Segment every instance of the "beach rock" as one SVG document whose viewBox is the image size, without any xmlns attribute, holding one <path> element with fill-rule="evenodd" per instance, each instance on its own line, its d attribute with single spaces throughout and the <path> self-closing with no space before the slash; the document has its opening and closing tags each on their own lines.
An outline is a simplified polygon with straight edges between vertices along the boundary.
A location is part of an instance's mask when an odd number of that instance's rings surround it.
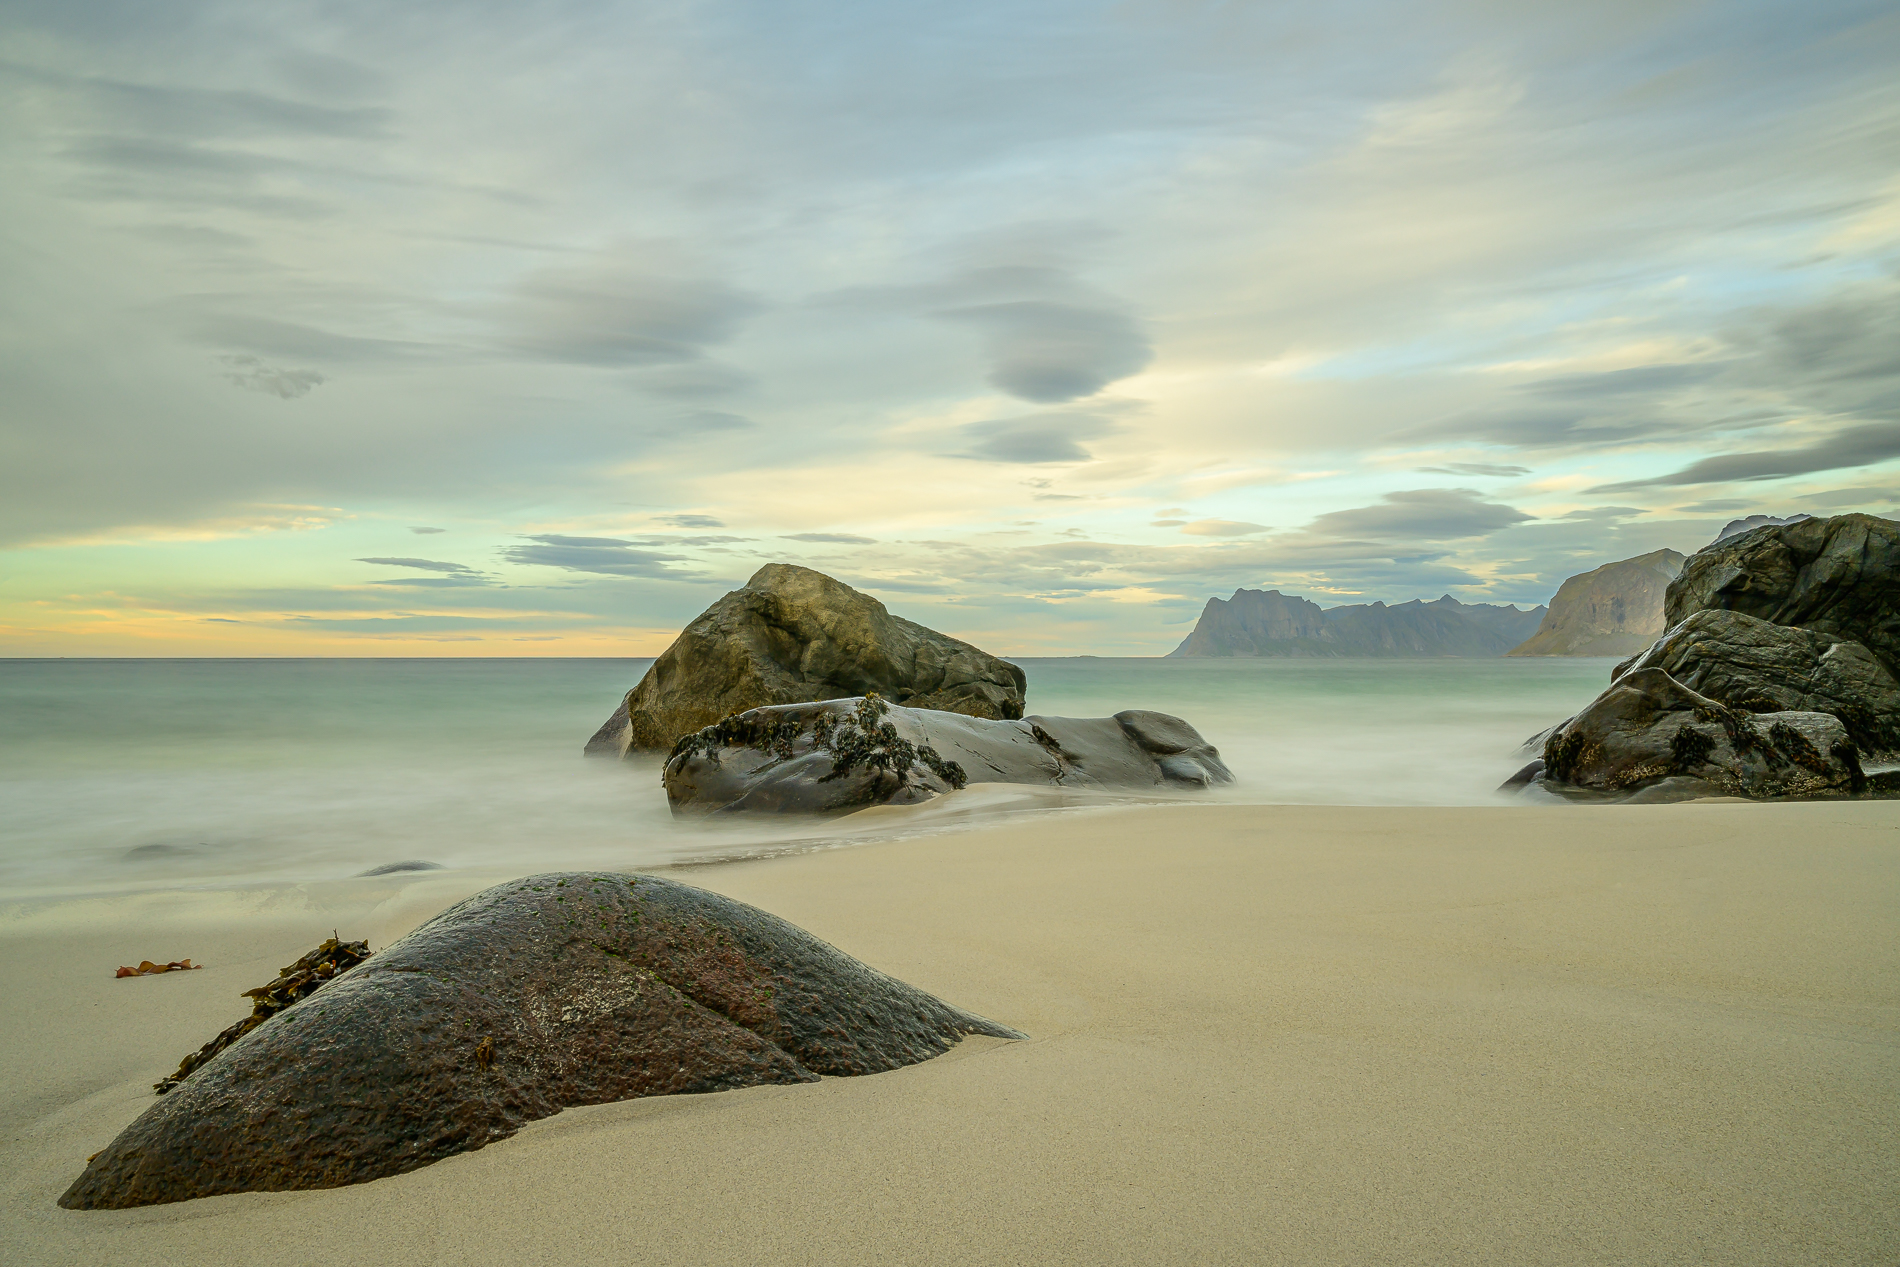
<svg viewBox="0 0 1900 1267">
<path fill-rule="evenodd" d="M 1659 668 L 1632 668 L 1546 741 L 1542 783 L 1594 792 L 1621 793 L 1680 776 L 1703 780 L 1724 794 L 1761 798 L 1855 793 L 1865 786 L 1856 751 L 1839 719 L 1824 713 L 1788 710 L 1763 720 L 1691 690 Z"/>
<path fill-rule="evenodd" d="M 1668 585 L 1680 573 L 1685 557 L 1677 551 L 1666 549 L 1605 565 L 1563 581 L 1534 635 L 1505 654 L 1512 656 L 1560 656 L 1627 655 L 1640 651 L 1664 631 L 1664 600 Z"/>
<path fill-rule="evenodd" d="M 955 1008 L 858 962 L 782 919 L 712 893 L 655 877 L 577 871 L 511 881 L 465 900 L 252 1031 L 192 1074 L 98 1153 L 58 1202 L 69 1210 L 126 1208 L 225 1193 L 335 1187 L 405 1172 L 506 1137 L 527 1123 L 574 1105 L 882 1072 L 940 1055 L 968 1033 L 1021 1039 L 1015 1030 Z"/>
<path fill-rule="evenodd" d="M 1218 753 L 1186 722 L 1164 714 L 1135 710 L 1097 719 L 1042 717 L 996 721 L 891 705 L 873 697 L 760 708 L 727 719 L 682 740 L 669 757 L 662 778 L 676 815 L 731 811 L 847 812 L 873 805 L 918 803 L 975 781 L 1090 788 L 1200 787 L 1233 781 Z"/>
<path fill-rule="evenodd" d="M 877 694 L 899 705 L 990 719 L 1011 719 L 1023 716 L 1026 680 L 1022 669 L 959 640 L 890 614 L 881 602 L 821 573 L 789 564 L 769 564 L 694 620 L 656 661 L 586 746 L 587 754 L 620 757 L 635 749 L 669 751 L 678 740 L 733 714 L 759 707 Z"/>
<path fill-rule="evenodd" d="M 445 869 L 443 864 L 425 860 L 406 860 L 381 865 L 356 873 L 355 878 L 375 877 L 392 874 L 429 871 Z"/>
<path fill-rule="evenodd" d="M 1861 644 L 1893 674 L 1900 677 L 1900 523 L 1862 513 L 1758 527 L 1712 544 L 1690 558 L 1666 593 L 1665 622 L 1672 629 L 1696 611 L 1718 609 L 1738 612 L 1773 624 L 1803 628 Z"/>
<path fill-rule="evenodd" d="M 1728 799 L 1720 788 L 1706 780 L 1687 776 L 1673 776 L 1645 786 L 1621 800 L 1620 804 L 1670 804 L 1702 799 L 1720 798 Z"/>
<path fill-rule="evenodd" d="M 1660 669 L 1682 685 L 1730 707 L 1753 713 L 1792 711 L 1822 712 L 1838 717 L 1864 757 L 1900 749 L 1900 681 L 1861 644 L 1815 630 L 1773 624 L 1736 611 L 1713 609 L 1694 612 L 1642 653 L 1618 666 L 1617 678 L 1638 669 Z"/>
</svg>

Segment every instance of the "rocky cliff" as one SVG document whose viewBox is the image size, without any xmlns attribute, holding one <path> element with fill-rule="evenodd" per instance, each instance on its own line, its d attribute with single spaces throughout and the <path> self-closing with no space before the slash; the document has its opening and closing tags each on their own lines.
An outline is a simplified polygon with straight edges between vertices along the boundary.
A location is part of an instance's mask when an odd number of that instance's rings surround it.
<svg viewBox="0 0 1900 1267">
<path fill-rule="evenodd" d="M 1664 631 L 1664 604 L 1667 587 L 1682 570 L 1685 556 L 1674 550 L 1665 549 L 1605 565 L 1567 579 L 1560 587 L 1534 636 L 1506 653 L 1513 656 L 1628 656 L 1645 648 Z"/>
<path fill-rule="evenodd" d="M 1391 606 L 1378 602 L 1323 609 L 1309 600 L 1272 591 L 1238 589 L 1230 599 L 1211 598 L 1192 633 L 1170 655 L 1176 657 L 1485 657 L 1502 655 L 1534 630 L 1546 612 L 1542 606 L 1528 611 L 1505 605 L 1463 604 L 1447 595 L 1432 602 L 1417 600 Z"/>
</svg>

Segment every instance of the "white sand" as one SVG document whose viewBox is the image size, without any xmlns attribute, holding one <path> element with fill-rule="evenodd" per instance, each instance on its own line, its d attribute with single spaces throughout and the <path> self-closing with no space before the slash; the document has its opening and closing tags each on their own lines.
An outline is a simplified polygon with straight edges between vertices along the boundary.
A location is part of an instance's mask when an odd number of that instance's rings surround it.
<svg viewBox="0 0 1900 1267">
<path fill-rule="evenodd" d="M 394 1263 L 1900 1263 L 1900 802 L 1528 809 L 1152 808 L 1081 814 L 947 836 L 675 873 L 783 915 L 879 968 L 1034 1035 L 1024 1044 L 972 1039 L 947 1057 L 886 1075 L 572 1110 L 489 1148 L 393 1179 L 326 1192 L 243 1195 L 121 1212 L 64 1212 L 53 1203 L 86 1159 L 150 1103 L 149 1084 L 245 1008 L 236 997 L 335 928 L 381 945 L 495 875 L 396 876 L 265 893 L 154 895 L 10 910 L 1 922 L 0 1259 L 9 1264 Z M 214 965 L 201 972 L 115 981 L 116 964 L 189 955 Z"/>
</svg>

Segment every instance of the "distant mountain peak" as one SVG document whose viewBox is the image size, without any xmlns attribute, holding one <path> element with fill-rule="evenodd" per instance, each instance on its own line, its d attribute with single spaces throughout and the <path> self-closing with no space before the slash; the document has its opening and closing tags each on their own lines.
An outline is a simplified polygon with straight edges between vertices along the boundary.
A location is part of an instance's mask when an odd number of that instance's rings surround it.
<svg viewBox="0 0 1900 1267">
<path fill-rule="evenodd" d="M 1629 655 L 1644 648 L 1664 631 L 1664 601 L 1668 585 L 1681 572 L 1685 556 L 1674 550 L 1665 549 L 1600 566 L 1564 580 L 1535 634 L 1508 653 L 1515 656 Z"/>
<path fill-rule="evenodd" d="M 1181 657 L 1499 656 L 1530 634 L 1545 612 L 1542 606 L 1525 612 L 1512 605 L 1464 604 L 1447 594 L 1436 600 L 1415 599 L 1389 606 L 1382 600 L 1323 609 L 1302 596 L 1242 588 L 1229 600 L 1210 598 L 1194 630 L 1171 655 Z"/>
<path fill-rule="evenodd" d="M 1811 518 L 1807 513 L 1798 513 L 1790 516 L 1780 517 L 1758 514 L 1730 521 L 1710 543 L 1712 545 L 1737 535 L 1765 526 L 1783 526 Z"/>
</svg>

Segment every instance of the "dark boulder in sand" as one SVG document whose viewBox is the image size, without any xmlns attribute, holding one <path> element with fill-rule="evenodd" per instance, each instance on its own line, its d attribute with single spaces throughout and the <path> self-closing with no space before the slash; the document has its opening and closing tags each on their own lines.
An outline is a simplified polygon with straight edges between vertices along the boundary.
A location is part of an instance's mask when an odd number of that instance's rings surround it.
<svg viewBox="0 0 1900 1267">
<path fill-rule="evenodd" d="M 1862 513 L 1760 527 L 1716 542 L 1689 558 L 1666 594 L 1664 619 L 1671 630 L 1696 611 L 1718 609 L 1738 612 L 1777 625 L 1799 627 L 1863 645 L 1893 673 L 1900 677 L 1900 523 Z"/>
<path fill-rule="evenodd" d="M 1789 711 L 1822 712 L 1839 718 L 1864 757 L 1900 748 L 1900 682 L 1864 645 L 1816 630 L 1777 625 L 1735 611 L 1715 609 L 1694 612 L 1639 655 L 1618 666 L 1614 681 L 1637 669 L 1659 669 L 1684 686 L 1736 709 L 1761 715 Z"/>
<path fill-rule="evenodd" d="M 1546 740 L 1540 783 L 1562 789 L 1625 794 L 1678 777 L 1699 780 L 1722 794 L 1757 798 L 1844 795 L 1860 791 L 1864 783 L 1855 748 L 1838 718 L 1819 712 L 1787 711 L 1760 718 L 1691 690 L 1657 667 L 1631 670 Z"/>
<path fill-rule="evenodd" d="M 1137 709 L 1098 719 L 1031 717 L 1015 720 L 985 720 L 941 712 L 891 706 L 873 697 L 752 709 L 679 741 L 662 776 L 675 814 L 739 811 L 845 812 L 873 805 L 917 803 L 977 781 L 1099 789 L 1198 787 L 1233 781 L 1218 753 L 1186 721 Z"/>
<path fill-rule="evenodd" d="M 193 1073 L 97 1154 L 59 1202 L 69 1209 L 127 1208 L 225 1193 L 334 1187 L 400 1173 L 494 1142 L 567 1106 L 881 1072 L 938 1056 L 967 1034 L 1024 1037 L 867 967 L 782 919 L 709 892 L 649 876 L 582 872 L 515 880 L 469 898 L 255 1029 Z"/>
<path fill-rule="evenodd" d="M 586 746 L 587 754 L 620 757 L 632 749 L 668 751 L 682 738 L 738 712 L 762 706 L 828 700 L 876 693 L 899 705 L 993 719 L 1023 717 L 1026 681 L 1023 669 L 964 642 L 889 613 L 881 602 L 821 573 L 786 563 L 761 568 L 743 588 L 726 595 L 692 622 L 652 666 Z"/>
</svg>

